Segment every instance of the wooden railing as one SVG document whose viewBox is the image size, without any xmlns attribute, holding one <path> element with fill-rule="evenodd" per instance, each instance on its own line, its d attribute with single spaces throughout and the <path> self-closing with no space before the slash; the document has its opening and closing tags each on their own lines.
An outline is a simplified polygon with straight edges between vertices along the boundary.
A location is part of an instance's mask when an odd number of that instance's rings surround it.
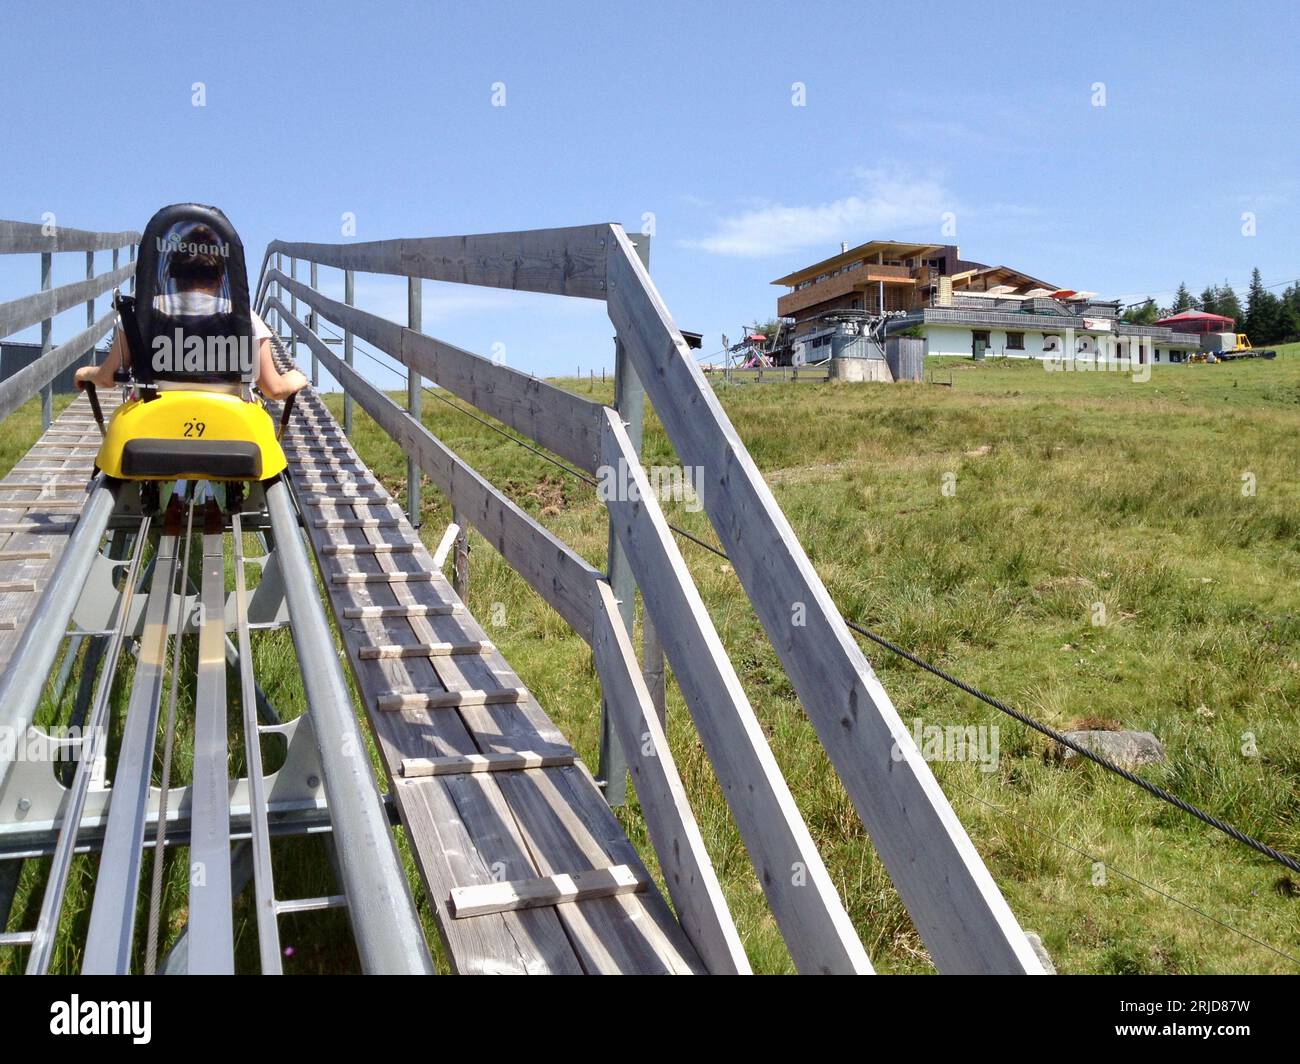
<svg viewBox="0 0 1300 1064">
<path fill-rule="evenodd" d="M 744 962 L 641 672 L 653 674 L 654 660 L 637 668 L 630 641 L 636 577 L 657 644 L 662 644 L 791 955 L 801 971 L 871 971 L 870 965 L 639 463 L 642 383 L 684 465 L 701 470 L 700 498 L 772 644 L 938 968 L 958 972 L 1041 972 L 1040 963 L 709 385 L 649 277 L 642 242 L 614 224 L 564 229 L 334 245 L 274 242 L 267 249 L 258 290 L 260 306 L 290 330 L 450 499 L 458 524 L 472 524 L 592 646 L 603 690 L 606 733 L 621 740 L 673 900 L 697 948 L 722 967 Z M 616 405 L 609 409 L 422 333 L 415 322 L 408 328 L 324 296 L 281 268 L 284 255 L 343 270 L 349 295 L 355 270 L 604 300 L 617 334 Z M 611 524 L 610 573 L 601 574 L 502 494 L 425 429 L 410 399 L 424 376 L 590 473 L 621 466 L 638 488 L 606 498 Z M 349 366 L 352 336 L 361 337 L 409 369 L 408 407 L 405 411 Z M 322 317 L 344 330 L 344 358 L 333 353 L 312 327 Z M 602 757 L 608 796 L 615 801 L 624 773 L 617 756 Z M 309 325 L 295 313 L 298 300 L 310 308 Z"/>
<path fill-rule="evenodd" d="M 52 418 L 52 383 L 55 377 L 84 356 L 113 328 L 117 316 L 110 306 L 100 318 L 95 317 L 95 298 L 133 277 L 135 264 L 135 248 L 140 238 L 137 232 L 93 232 L 25 222 L 0 221 L 0 254 L 40 254 L 41 290 L 0 304 L 0 338 L 41 323 L 42 329 L 42 351 L 39 358 L 0 383 L 0 419 L 39 393 L 43 399 L 43 426 L 48 427 Z M 51 283 L 53 255 L 62 252 L 85 252 L 86 280 L 53 287 Z M 83 303 L 87 312 L 87 327 L 57 347 L 52 346 L 53 318 Z M 94 257 L 98 251 L 112 251 L 112 267 L 96 276 Z M 130 247 L 130 261 L 119 266 L 119 249 Z"/>
</svg>

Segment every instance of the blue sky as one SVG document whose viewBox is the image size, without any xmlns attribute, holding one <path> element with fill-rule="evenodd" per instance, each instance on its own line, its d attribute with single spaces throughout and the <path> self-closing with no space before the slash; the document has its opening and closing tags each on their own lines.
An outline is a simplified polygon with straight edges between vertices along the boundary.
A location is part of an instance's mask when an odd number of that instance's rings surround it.
<svg viewBox="0 0 1300 1064">
<path fill-rule="evenodd" d="M 857 3 L 639 4 L 11 3 L 2 17 L 10 43 L 0 75 L 7 139 L 0 217 L 37 221 L 49 210 L 65 225 L 97 229 L 140 228 L 158 206 L 183 199 L 219 204 L 234 221 L 254 270 L 269 238 L 339 241 L 343 212 L 356 214 L 358 239 L 538 228 L 610 220 L 638 228 L 653 214 L 652 273 L 680 326 L 705 333 L 705 353 L 775 311 L 774 277 L 871 237 L 941 241 L 944 214 L 955 215 L 956 241 L 968 258 L 1013 265 L 1056 284 L 1134 299 L 1229 280 L 1242 290 L 1256 264 L 1270 283 L 1300 277 L 1297 9 L 1291 5 L 1088 4 L 1069 13 L 1055 4 L 1001 14 L 985 5 Z M 612 365 L 611 329 L 599 303 L 426 284 L 425 330 L 483 353 L 503 343 L 508 363 L 543 376 Z M 391 317 L 405 312 L 403 283 L 375 277 L 359 281 L 359 302 Z M 39 281 L 34 258 L 0 260 L 0 300 L 30 292 Z M 84 258 L 56 256 L 56 284 L 82 276 Z M 58 319 L 56 340 L 85 322 L 75 310 Z M 205 83 L 206 106 L 192 106 L 192 83 Z M 505 83 L 506 107 L 491 106 L 495 82 Z M 339 291 L 338 273 L 323 270 L 324 287 Z M 793 106 L 795 82 L 806 86 L 805 106 Z M 1243 235 L 1243 213 L 1254 214 L 1255 236 Z"/>
</svg>

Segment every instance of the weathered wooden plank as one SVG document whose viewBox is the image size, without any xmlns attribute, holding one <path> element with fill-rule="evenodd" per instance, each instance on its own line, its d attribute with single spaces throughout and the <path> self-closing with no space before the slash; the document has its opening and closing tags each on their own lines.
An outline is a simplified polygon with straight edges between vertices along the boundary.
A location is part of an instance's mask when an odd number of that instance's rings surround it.
<svg viewBox="0 0 1300 1064">
<path fill-rule="evenodd" d="M 610 808 L 600 798 L 594 783 L 581 764 L 568 768 L 545 769 L 524 773 L 503 773 L 495 776 L 542 876 L 570 873 L 621 863 L 627 864 L 648 881 L 649 876 Z M 558 905 L 557 910 L 586 970 L 591 973 L 692 973 L 706 970 L 689 940 L 664 906 L 647 907 L 639 894 Z"/>
<path fill-rule="evenodd" d="M 322 546 L 322 553 L 328 556 L 337 556 L 363 554 L 396 553 L 410 552 L 416 550 L 417 544 L 412 542 L 380 542 L 363 544 L 327 544 Z"/>
<path fill-rule="evenodd" d="M 384 606 L 353 606 L 344 608 L 344 618 L 357 619 L 377 617 L 386 618 L 445 615 L 451 615 L 465 608 L 457 603 L 439 603 L 437 604 L 427 604 Z"/>
<path fill-rule="evenodd" d="M 493 645 L 484 639 L 460 643 L 450 642 L 426 642 L 411 644 L 392 644 L 365 646 L 359 648 L 359 656 L 364 660 L 417 657 L 434 657 L 483 653 L 493 649 Z"/>
<path fill-rule="evenodd" d="M 0 254 L 111 250 L 138 243 L 141 235 L 137 231 L 98 232 L 34 223 L 6 220 L 0 220 Z"/>
<path fill-rule="evenodd" d="M 426 278 L 434 280 L 598 299 L 605 299 L 605 255 L 610 227 L 603 224 L 562 228 L 456 236 L 397 239 L 341 244 L 327 244 L 273 241 L 268 247 L 268 254 L 277 253 L 347 270 Z"/>
<path fill-rule="evenodd" d="M 436 578 L 433 572 L 415 572 L 368 573 L 354 572 L 337 572 L 330 574 L 330 581 L 336 584 L 385 583 L 389 584 L 431 582 Z M 362 553 L 393 553 L 389 551 L 372 551 Z"/>
<path fill-rule="evenodd" d="M 411 369 L 587 471 L 594 472 L 597 462 L 602 405 L 529 375 L 365 311 L 331 299 L 273 269 L 271 277 L 325 318 L 382 350 Z"/>
<path fill-rule="evenodd" d="M 546 906 L 640 892 L 648 885 L 628 866 L 620 865 L 569 874 L 561 874 L 524 880 L 490 883 L 454 889 L 451 894 L 450 906 L 453 916 L 457 918 Z"/>
<path fill-rule="evenodd" d="M 395 517 L 391 519 L 379 518 L 327 518 L 315 518 L 311 523 L 312 527 L 320 529 L 334 529 L 351 528 L 362 529 L 399 528 L 403 527 L 404 522 Z"/>
<path fill-rule="evenodd" d="M 39 594 L 55 567 L 78 517 L 71 507 L 50 510 L 39 502 L 9 502 L 0 502 L 0 536 L 4 537 L 0 563 L 5 563 L 5 580 L 21 586 L 34 585 L 34 591 L 19 590 L 0 593 L 0 670 L 6 665 L 39 598 Z M 16 464 L 10 476 L 34 478 L 43 484 L 47 481 L 72 484 L 89 481 L 93 454 L 78 457 L 62 453 L 56 458 L 36 458 L 32 449 Z M 80 420 L 88 411 L 87 399 L 79 396 L 53 422 L 52 428 L 61 429 Z M 16 478 L 3 487 L 12 488 L 17 482 Z"/>
<path fill-rule="evenodd" d="M 398 692 L 385 692 L 377 695 L 376 702 L 378 709 L 388 711 L 411 709 L 453 709 L 472 706 L 518 703 L 526 701 L 530 695 L 525 687 L 503 687 L 498 689 L 486 690 L 481 689 Z"/>
<path fill-rule="evenodd" d="M 705 509 L 826 750 L 939 970 L 955 972 L 1042 972 L 1042 966 L 840 614 L 686 344 L 625 234 L 615 225 L 609 263 L 609 314 L 683 463 L 699 468 Z M 666 625 L 655 618 L 667 643 Z"/>
<path fill-rule="evenodd" d="M 270 300 L 285 321 L 316 353 L 334 377 L 351 393 L 354 399 L 408 455 L 414 455 L 424 472 L 481 534 L 587 642 L 591 641 L 592 624 L 591 588 L 602 574 L 495 488 L 413 418 L 341 360 L 274 297 Z"/>
<path fill-rule="evenodd" d="M 116 312 L 111 310 L 92 325 L 16 372 L 0 383 L 0 420 L 5 417 L 39 392 L 41 388 L 84 355 L 112 328 L 116 320 Z"/>
<path fill-rule="evenodd" d="M 110 270 L 91 279 L 62 285 L 0 304 L 0 336 L 6 336 L 81 305 L 118 285 L 134 273 L 135 262 L 129 262 L 115 270 Z"/>
<path fill-rule="evenodd" d="M 463 974 L 582 974 L 583 969 L 554 909 L 540 909 L 493 914 L 456 921 L 447 905 L 455 887 L 491 883 L 499 875 L 523 878 L 537 873 L 503 800 L 494 786 L 467 788 L 465 776 L 401 780 L 394 789 L 430 901 L 434 905 L 454 970 Z"/>
<path fill-rule="evenodd" d="M 512 771 L 573 765 L 576 760 L 576 754 L 540 754 L 529 751 L 520 751 L 515 753 L 493 754 L 449 755 L 433 758 L 406 758 L 401 763 L 401 775 L 407 778 L 462 774 L 466 773 Z"/>
<path fill-rule="evenodd" d="M 606 466 L 625 469 L 632 491 L 613 493 L 606 499 L 612 527 L 623 547 L 707 753 L 796 966 L 803 972 L 871 972 L 871 965 L 769 747 L 757 719 L 664 518 L 617 412 L 608 414 L 604 458 Z"/>
<path fill-rule="evenodd" d="M 28 560 L 46 560 L 52 558 L 52 552 L 49 548 L 39 549 L 14 549 L 2 548 L 0 552 L 0 564 L 11 561 Z"/>
<path fill-rule="evenodd" d="M 376 503 L 387 503 L 393 501 L 389 495 L 376 492 L 368 493 L 355 492 L 313 493 L 307 486 L 297 495 L 299 502 L 314 506 L 348 504 L 355 502 Z"/>
<path fill-rule="evenodd" d="M 631 642 L 610 586 L 603 582 L 599 584 L 593 650 L 604 697 L 628 761 L 628 765 L 667 888 L 682 926 L 712 974 L 747 974 L 752 971 L 680 779 L 670 747 L 643 681 Z"/>
</svg>

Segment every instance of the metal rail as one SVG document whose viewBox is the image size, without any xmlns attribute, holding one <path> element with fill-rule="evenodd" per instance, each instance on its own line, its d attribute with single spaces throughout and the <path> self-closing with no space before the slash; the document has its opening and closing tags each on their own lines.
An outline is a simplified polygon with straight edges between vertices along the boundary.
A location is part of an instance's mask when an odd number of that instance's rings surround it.
<svg viewBox="0 0 1300 1064">
<path fill-rule="evenodd" d="M 242 522 L 242 516 L 237 510 L 231 514 L 234 569 L 234 591 L 236 606 L 236 634 L 246 763 L 250 794 L 251 867 L 255 898 L 255 911 L 262 974 L 282 974 L 282 967 L 267 818 L 267 800 L 261 754 L 257 698 L 248 621 L 248 604 Z"/>
<path fill-rule="evenodd" d="M 21 638 L 10 659 L 10 665 L 0 677 L 0 728 L 10 729 L 9 734 L 22 735 L 31 723 L 47 679 L 61 645 L 60 635 L 66 632 L 80 593 L 97 555 L 109 521 L 116 505 L 120 482 L 110 482 L 100 474 L 91 484 L 88 497 L 56 567 L 26 624 Z M 0 761 L 0 787 L 4 784 L 12 767 L 12 761 Z"/>
<path fill-rule="evenodd" d="M 83 964 L 83 974 L 129 974 L 153 757 L 157 733 L 168 641 L 168 609 L 172 602 L 179 561 L 177 551 L 179 534 L 173 509 L 160 541 L 149 594 L 135 675 L 133 680 L 93 902 Z"/>
<path fill-rule="evenodd" d="M 44 974 L 48 971 L 72 859 L 75 853 L 85 801 L 96 761 L 101 756 L 107 721 L 108 706 L 117 666 L 131 620 L 131 608 L 141 561 L 148 536 L 151 519 L 146 515 L 137 531 L 134 549 L 118 604 L 115 628 L 103 658 L 103 669 L 64 812 L 59 836 L 36 927 L 26 970 L 28 974 Z"/>
<path fill-rule="evenodd" d="M 224 565 L 224 541 L 221 514 L 210 494 L 205 506 L 205 526 L 202 538 L 201 610 L 195 706 L 194 758 L 191 821 L 188 971 L 192 974 L 234 974 L 234 964 L 226 685 Z M 255 816 L 265 817 L 265 807 L 254 804 Z"/>
</svg>

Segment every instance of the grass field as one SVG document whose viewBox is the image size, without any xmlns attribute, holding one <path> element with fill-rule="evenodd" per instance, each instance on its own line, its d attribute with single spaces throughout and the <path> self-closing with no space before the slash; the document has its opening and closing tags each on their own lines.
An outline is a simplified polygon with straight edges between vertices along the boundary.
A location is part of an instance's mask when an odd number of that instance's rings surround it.
<svg viewBox="0 0 1300 1064">
<path fill-rule="evenodd" d="M 1286 852 L 1300 850 L 1300 350 L 1293 346 L 1271 363 L 1158 368 L 1145 384 L 1114 373 L 1049 373 L 1039 363 L 934 361 L 935 377 L 954 386 L 745 384 L 722 391 L 723 402 L 843 613 L 1056 727 L 1120 727 L 1154 731 L 1169 760 L 1143 774 Z M 936 762 L 935 773 L 1024 927 L 1039 932 L 1062 972 L 1295 972 L 1300 967 L 1250 938 L 1300 958 L 1300 884 L 1282 869 L 1098 769 L 1054 765 L 1039 735 L 868 644 L 867 653 L 906 723 L 997 726 L 999 756 L 993 772 L 971 763 Z M 812 831 L 876 966 L 889 972 L 933 970 L 729 565 L 685 542 L 683 551 Z M 469 603 L 512 664 L 590 765 L 596 762 L 599 695 L 589 651 L 484 542 L 474 536 Z M 426 395 L 424 420 L 438 436 L 597 566 L 604 564 L 606 525 L 593 489 Z M 692 803 L 756 969 L 787 972 L 791 965 L 680 697 L 669 684 L 670 736 Z M 357 446 L 391 490 L 403 492 L 406 457 L 358 411 Z M 296 709 L 293 676 L 268 636 L 258 651 L 269 693 Z M 37 434 L 30 406 L 7 423 L 0 462 L 6 468 Z M 303 893 L 319 892 L 316 843 L 284 858 Z M 331 950 L 326 926 L 325 947 L 294 963 L 304 971 L 348 967 L 351 946 Z M 436 543 L 450 515 L 436 490 L 425 489 L 423 536 Z M 646 432 L 646 464 L 674 464 L 675 455 L 653 417 Z M 670 519 L 714 543 L 705 515 L 669 503 Z M 634 800 L 619 815 L 648 861 L 654 859 Z M 609 387 L 568 380 L 574 390 L 608 401 Z M 241 924 L 241 958 L 252 958 L 253 930 Z M 184 909 L 172 906 L 170 927 L 179 928 Z M 1179 907 L 1152 886 L 1202 911 Z"/>
</svg>

